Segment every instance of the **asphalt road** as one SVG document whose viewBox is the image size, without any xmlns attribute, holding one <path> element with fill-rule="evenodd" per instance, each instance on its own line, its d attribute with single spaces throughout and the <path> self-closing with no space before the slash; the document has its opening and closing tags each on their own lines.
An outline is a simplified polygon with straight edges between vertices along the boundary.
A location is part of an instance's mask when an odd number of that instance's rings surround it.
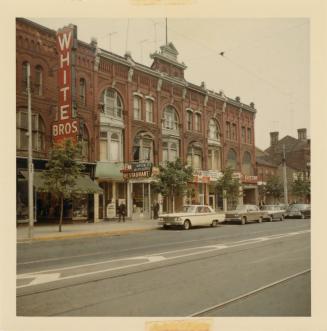
<svg viewBox="0 0 327 331">
<path fill-rule="evenodd" d="M 311 316 L 310 255 L 310 220 L 289 219 L 282 222 L 268 222 L 242 225 L 234 224 L 224 224 L 216 228 L 200 228 L 187 231 L 179 230 L 157 230 L 114 237 L 89 238 L 17 244 L 17 316 L 223 316 Z"/>
</svg>

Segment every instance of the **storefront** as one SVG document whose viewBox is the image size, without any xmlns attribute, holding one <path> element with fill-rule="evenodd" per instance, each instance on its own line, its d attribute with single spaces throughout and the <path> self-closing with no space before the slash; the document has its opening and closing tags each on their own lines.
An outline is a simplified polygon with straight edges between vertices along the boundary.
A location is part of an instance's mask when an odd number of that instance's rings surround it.
<svg viewBox="0 0 327 331">
<path fill-rule="evenodd" d="M 66 221 L 89 221 L 93 222 L 98 220 L 98 215 L 94 208 L 95 204 L 98 200 L 98 196 L 102 193 L 102 190 L 88 175 L 84 174 L 79 177 L 76 180 L 75 186 L 73 188 L 74 194 L 72 198 L 68 199 L 64 199 L 63 218 Z M 35 171 L 33 179 L 34 189 L 34 214 L 37 222 L 56 222 L 60 216 L 60 200 L 54 195 L 47 191 L 44 191 L 44 179 L 42 175 L 42 171 Z M 28 171 L 20 171 L 17 184 L 18 185 L 17 196 L 17 220 L 24 218 L 23 212 L 27 215 L 27 197 L 28 175 Z"/>
<path fill-rule="evenodd" d="M 257 184 L 258 180 L 257 176 L 242 175 L 241 177 L 243 192 L 243 204 L 258 204 L 258 186 Z"/>
</svg>

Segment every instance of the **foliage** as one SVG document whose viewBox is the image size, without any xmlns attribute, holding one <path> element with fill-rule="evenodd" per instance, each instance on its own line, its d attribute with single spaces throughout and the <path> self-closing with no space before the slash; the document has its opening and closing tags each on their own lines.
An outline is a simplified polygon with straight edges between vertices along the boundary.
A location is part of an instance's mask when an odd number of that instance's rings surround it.
<svg viewBox="0 0 327 331">
<path fill-rule="evenodd" d="M 216 189 L 227 201 L 230 206 L 235 206 L 237 203 L 240 196 L 240 189 L 241 185 L 239 179 L 234 177 L 233 174 L 233 168 L 229 167 L 226 167 L 222 172 L 222 176 L 217 180 L 216 185 Z"/>
<path fill-rule="evenodd" d="M 279 201 L 279 200 L 283 195 L 283 185 L 280 181 L 280 178 L 277 176 L 270 176 L 267 181 L 265 185 L 265 195 L 270 196 L 274 198 L 275 202 Z"/>
<path fill-rule="evenodd" d="M 297 197 L 297 198 L 304 199 L 309 196 L 311 192 L 310 183 L 309 181 L 299 176 L 292 184 L 291 188 L 293 195 Z"/>
<path fill-rule="evenodd" d="M 160 165 L 159 168 L 159 174 L 155 176 L 156 180 L 152 182 L 154 192 L 161 193 L 164 197 L 168 197 L 168 202 L 171 198 L 173 201 L 173 206 L 172 210 L 174 211 L 174 200 L 176 196 L 180 196 L 186 193 L 187 189 L 188 183 L 193 181 L 193 171 L 192 167 L 187 166 L 183 165 L 179 158 L 175 162 L 166 162 L 164 166 Z"/>
<path fill-rule="evenodd" d="M 81 155 L 81 146 L 79 145 L 74 146 L 71 140 L 67 140 L 62 144 L 58 144 L 53 146 L 49 153 L 49 160 L 46 166 L 46 169 L 43 173 L 43 186 L 41 190 L 50 192 L 59 199 L 61 204 L 59 226 L 59 232 L 61 232 L 62 219 L 63 213 L 63 202 L 64 198 L 71 198 L 76 191 L 75 185 L 77 179 L 81 174 L 82 169 L 83 171 L 83 166 L 77 162 Z"/>
</svg>

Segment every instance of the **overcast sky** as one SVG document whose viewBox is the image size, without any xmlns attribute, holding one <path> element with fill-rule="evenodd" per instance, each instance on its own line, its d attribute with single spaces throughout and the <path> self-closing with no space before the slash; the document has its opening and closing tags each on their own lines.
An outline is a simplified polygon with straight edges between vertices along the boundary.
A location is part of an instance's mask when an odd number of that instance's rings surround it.
<svg viewBox="0 0 327 331">
<path fill-rule="evenodd" d="M 223 90 L 227 96 L 233 98 L 240 96 L 242 102 L 248 104 L 254 101 L 257 112 L 255 123 L 256 146 L 265 150 L 270 144 L 269 131 L 279 131 L 280 138 L 286 135 L 297 137 L 297 128 L 307 128 L 310 138 L 310 102 L 309 98 L 310 56 L 310 20 L 305 18 L 260 18 L 256 19 L 204 18 L 185 19 L 168 17 L 168 41 L 174 44 L 179 53 L 178 60 L 186 64 L 185 78 L 190 82 L 200 85 L 203 80 L 209 89 L 216 91 Z M 152 62 L 149 55 L 160 48 L 166 41 L 165 18 L 119 18 L 28 18 L 38 23 L 55 30 L 70 23 L 77 25 L 78 31 L 78 39 L 89 42 L 93 36 L 97 38 L 99 47 L 123 56 L 128 49 L 135 61 L 150 66 Z"/>
</svg>

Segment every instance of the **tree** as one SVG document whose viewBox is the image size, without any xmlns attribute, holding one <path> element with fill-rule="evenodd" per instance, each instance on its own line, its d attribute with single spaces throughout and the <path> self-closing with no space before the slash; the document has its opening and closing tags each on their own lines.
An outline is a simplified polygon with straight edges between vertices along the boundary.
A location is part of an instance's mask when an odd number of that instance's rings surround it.
<svg viewBox="0 0 327 331">
<path fill-rule="evenodd" d="M 269 196 L 273 197 L 275 203 L 279 201 L 279 200 L 283 195 L 283 185 L 281 182 L 279 177 L 277 176 L 270 176 L 267 181 L 265 185 L 265 193 L 268 197 Z"/>
<path fill-rule="evenodd" d="M 192 167 L 187 166 L 183 165 L 179 158 L 174 162 L 168 162 L 163 166 L 159 165 L 159 174 L 155 176 L 156 180 L 152 182 L 153 187 L 154 191 L 161 194 L 168 199 L 168 206 L 170 206 L 170 201 L 172 201 L 172 211 L 175 212 L 175 197 L 186 194 L 187 188 L 187 183 L 193 181 L 193 171 Z"/>
<path fill-rule="evenodd" d="M 298 178 L 293 182 L 291 187 L 292 193 L 294 196 L 300 199 L 304 200 L 309 196 L 311 192 L 310 183 L 309 181 L 300 176 L 298 176 Z"/>
<path fill-rule="evenodd" d="M 69 139 L 62 144 L 54 145 L 49 154 L 49 160 L 46 166 L 46 170 L 42 174 L 44 182 L 41 190 L 50 192 L 60 200 L 60 208 L 59 231 L 60 233 L 62 230 L 63 206 L 64 198 L 71 198 L 76 191 L 75 183 L 78 177 L 80 176 L 84 166 L 77 162 L 81 155 L 81 147 L 79 144 L 75 146 Z"/>
<path fill-rule="evenodd" d="M 226 167 L 222 172 L 222 176 L 217 180 L 216 185 L 216 191 L 222 195 L 224 199 L 227 199 L 228 205 L 234 207 L 237 203 L 238 199 L 240 196 L 240 189 L 241 185 L 239 179 L 234 177 L 233 174 L 234 170 L 230 167 Z"/>
</svg>

